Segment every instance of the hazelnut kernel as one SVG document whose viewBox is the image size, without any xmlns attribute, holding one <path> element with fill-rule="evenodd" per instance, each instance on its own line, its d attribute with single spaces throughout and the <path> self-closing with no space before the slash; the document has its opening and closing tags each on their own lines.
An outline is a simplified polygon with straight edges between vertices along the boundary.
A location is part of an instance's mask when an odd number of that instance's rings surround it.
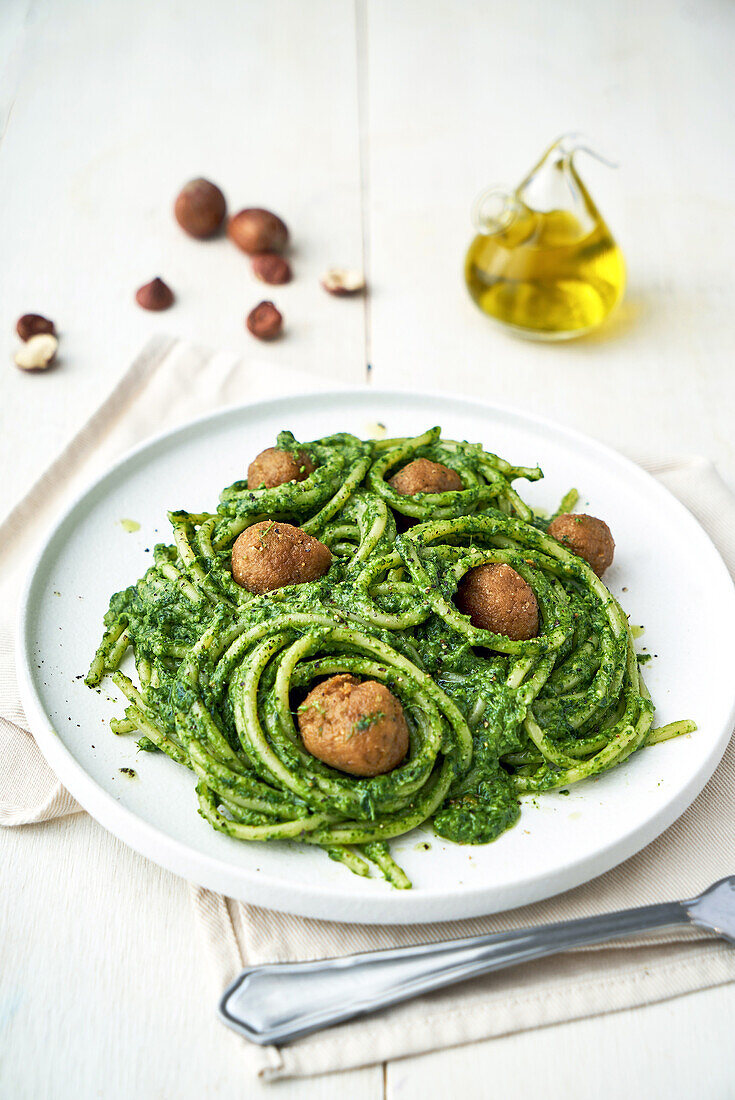
<svg viewBox="0 0 735 1100">
<path fill-rule="evenodd" d="M 150 311 L 162 311 L 170 308 L 174 301 L 174 296 L 171 290 L 160 277 L 156 277 L 149 283 L 139 288 L 135 296 L 137 303 L 143 308 Z"/>
<path fill-rule="evenodd" d="M 14 357 L 15 364 L 22 370 L 32 372 L 43 371 L 50 367 L 54 361 L 58 347 L 58 339 L 50 333 L 40 333 L 30 337 L 27 341 L 16 353 Z"/>
<path fill-rule="evenodd" d="M 327 292 L 335 296 L 350 296 L 358 294 L 365 290 L 365 283 L 364 276 L 360 271 L 342 268 L 331 268 L 322 276 L 321 285 Z"/>
<path fill-rule="evenodd" d="M 279 285 L 287 283 L 292 279 L 292 273 L 290 265 L 286 259 L 276 253 L 268 252 L 256 254 L 252 260 L 252 270 L 256 277 L 263 282 L 272 285 Z"/>
<path fill-rule="evenodd" d="M 249 314 L 246 320 L 246 327 L 253 336 L 261 340 L 271 340 L 276 338 L 281 334 L 283 323 L 282 315 L 271 301 L 262 301 Z"/>
</svg>

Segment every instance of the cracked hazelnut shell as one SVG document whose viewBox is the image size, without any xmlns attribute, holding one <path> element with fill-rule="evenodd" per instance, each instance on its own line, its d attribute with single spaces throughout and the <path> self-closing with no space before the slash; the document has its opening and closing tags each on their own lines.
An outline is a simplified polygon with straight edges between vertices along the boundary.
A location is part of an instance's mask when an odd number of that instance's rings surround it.
<svg viewBox="0 0 735 1100">
<path fill-rule="evenodd" d="M 41 334 L 49 334 L 56 337 L 56 329 L 53 321 L 48 319 L 41 315 L 32 313 L 28 313 L 20 317 L 16 325 L 16 331 L 21 340 L 28 341 L 31 337 Z"/>
</svg>

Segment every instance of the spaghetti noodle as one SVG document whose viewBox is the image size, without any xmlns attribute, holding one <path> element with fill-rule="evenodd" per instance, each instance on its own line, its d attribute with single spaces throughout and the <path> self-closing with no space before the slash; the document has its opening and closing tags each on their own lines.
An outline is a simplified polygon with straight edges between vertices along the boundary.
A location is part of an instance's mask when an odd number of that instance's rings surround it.
<svg viewBox="0 0 735 1100">
<path fill-rule="evenodd" d="M 489 843 L 518 820 L 520 794 L 562 788 L 611 768 L 644 746 L 695 729 L 690 721 L 652 731 L 653 705 L 641 677 L 628 622 L 618 602 L 585 562 L 545 532 L 548 526 L 522 499 L 512 482 L 541 478 L 539 468 L 517 467 L 475 444 L 446 440 L 436 427 L 418 437 L 366 442 L 344 433 L 304 444 L 281 432 L 277 448 L 309 457 L 314 468 L 303 480 L 254 490 L 241 480 L 223 490 L 216 513 L 171 512 L 173 543 L 155 547 L 153 565 L 135 585 L 113 595 L 87 682 L 94 687 L 108 674 L 128 701 L 124 717 L 110 723 L 115 733 L 138 733 L 140 749 L 163 752 L 194 772 L 200 812 L 213 827 L 241 841 L 293 840 L 320 846 L 358 875 L 368 875 L 372 864 L 397 888 L 411 885 L 390 854 L 387 841 L 431 820 L 436 834 L 459 843 Z M 338 673 L 379 681 L 399 700 L 407 719 L 411 743 L 405 760 L 386 775 L 345 775 L 307 752 L 293 716 L 313 684 Z M 333 563 L 323 578 L 254 595 L 234 581 L 231 569 L 232 544 L 245 529 L 264 520 L 294 524 L 329 547 Z M 510 565 L 532 589 L 540 610 L 538 636 L 521 641 L 474 626 L 452 600 L 467 571 L 487 564 Z M 462 489 L 402 496 L 390 483 L 391 473 L 420 457 L 441 464 L 458 474 Z M 129 650 L 134 660 L 138 684 L 120 667 Z M 573 507 L 575 494 L 567 494 L 560 511 Z"/>
</svg>

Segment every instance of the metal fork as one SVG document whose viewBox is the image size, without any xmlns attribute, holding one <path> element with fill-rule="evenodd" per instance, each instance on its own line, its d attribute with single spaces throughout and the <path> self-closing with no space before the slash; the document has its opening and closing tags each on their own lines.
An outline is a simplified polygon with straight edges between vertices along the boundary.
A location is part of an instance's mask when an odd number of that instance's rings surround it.
<svg viewBox="0 0 735 1100">
<path fill-rule="evenodd" d="M 227 1025 L 257 1044 L 284 1043 L 304 1035 L 469 978 L 566 950 L 674 925 L 690 924 L 735 943 L 735 875 L 718 881 L 694 899 L 664 903 L 510 932 L 300 963 L 268 964 L 246 968 L 226 990 L 219 1004 L 219 1017 Z"/>
</svg>

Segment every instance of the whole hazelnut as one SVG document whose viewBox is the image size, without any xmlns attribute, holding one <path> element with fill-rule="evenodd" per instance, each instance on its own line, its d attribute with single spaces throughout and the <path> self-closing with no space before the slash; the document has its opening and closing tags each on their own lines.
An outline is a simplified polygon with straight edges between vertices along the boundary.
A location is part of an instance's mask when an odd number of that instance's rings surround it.
<svg viewBox="0 0 735 1100">
<path fill-rule="evenodd" d="M 281 219 L 267 209 L 249 208 L 242 210 L 230 217 L 227 232 L 228 237 L 243 251 L 251 255 L 266 252 L 282 252 L 288 243 L 289 235 L 287 227 Z"/>
<path fill-rule="evenodd" d="M 137 303 L 143 308 L 150 311 L 162 311 L 170 308 L 174 301 L 174 296 L 172 290 L 157 276 L 149 283 L 139 288 L 135 295 Z"/>
<path fill-rule="evenodd" d="M 17 322 L 16 329 L 21 340 L 27 341 L 33 336 L 40 334 L 49 334 L 55 336 L 56 332 L 54 322 L 38 314 L 29 313 L 21 316 Z"/>
<path fill-rule="evenodd" d="M 24 371 L 33 372 L 45 371 L 54 361 L 58 347 L 58 339 L 50 333 L 40 333 L 30 337 L 17 352 L 14 357 L 15 364 Z"/>
<path fill-rule="evenodd" d="M 180 227 L 191 236 L 198 239 L 204 239 L 215 235 L 221 228 L 226 215 L 226 200 L 221 190 L 214 183 L 202 178 L 197 178 L 187 183 L 176 198 L 174 206 L 175 217 Z"/>
<path fill-rule="evenodd" d="M 256 254 L 252 260 L 252 271 L 258 279 L 270 285 L 280 285 L 290 282 L 292 275 L 291 267 L 286 259 L 276 253 L 268 252 Z"/>
<path fill-rule="evenodd" d="M 322 276 L 321 285 L 327 292 L 335 296 L 351 296 L 361 293 L 365 288 L 365 281 L 361 271 L 341 268 L 331 268 Z"/>
<path fill-rule="evenodd" d="M 246 320 L 246 327 L 253 336 L 261 340 L 273 340 L 281 334 L 283 322 L 282 315 L 271 301 L 262 301 L 249 314 Z"/>
</svg>

